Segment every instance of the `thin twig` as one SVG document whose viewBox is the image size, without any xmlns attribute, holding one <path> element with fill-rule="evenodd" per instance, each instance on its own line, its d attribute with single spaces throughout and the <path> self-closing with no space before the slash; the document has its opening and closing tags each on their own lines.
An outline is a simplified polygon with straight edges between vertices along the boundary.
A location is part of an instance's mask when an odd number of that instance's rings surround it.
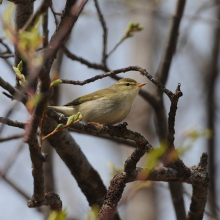
<svg viewBox="0 0 220 220">
<path fill-rule="evenodd" d="M 119 46 L 123 43 L 126 38 L 123 37 L 114 47 L 108 54 L 107 57 L 109 57 Z"/>
<path fill-rule="evenodd" d="M 25 123 L 20 122 L 11 120 L 6 118 L 0 117 L 0 123 L 8 125 L 13 127 L 17 127 L 23 129 L 25 129 Z"/>
<path fill-rule="evenodd" d="M 0 42 L 5 48 L 6 49 L 6 53 L 12 54 L 12 52 L 8 45 L 5 43 L 4 43 L 2 38 L 0 38 Z"/>
<path fill-rule="evenodd" d="M 98 0 L 94 0 L 95 6 L 96 7 L 99 18 L 103 31 L 103 47 L 102 58 L 102 62 L 103 66 L 106 66 L 106 62 L 107 54 L 106 56 L 107 46 L 107 37 L 108 31 L 107 29 L 105 20 L 103 15 L 100 9 L 98 2 Z"/>
<path fill-rule="evenodd" d="M 104 65 L 102 64 L 100 64 L 92 63 L 81 57 L 79 57 L 71 53 L 66 47 L 67 46 L 63 46 L 63 48 L 65 55 L 69 58 L 73 60 L 78 61 L 83 64 L 90 68 L 96 69 L 99 70 L 108 71 Z"/>
<path fill-rule="evenodd" d="M 11 167 L 14 163 L 17 157 L 23 148 L 24 145 L 23 140 L 19 145 L 14 151 L 14 152 L 11 153 L 10 156 L 9 156 L 4 164 L 4 166 L 1 171 L 0 176 L 0 177 L 5 176 Z"/>
</svg>

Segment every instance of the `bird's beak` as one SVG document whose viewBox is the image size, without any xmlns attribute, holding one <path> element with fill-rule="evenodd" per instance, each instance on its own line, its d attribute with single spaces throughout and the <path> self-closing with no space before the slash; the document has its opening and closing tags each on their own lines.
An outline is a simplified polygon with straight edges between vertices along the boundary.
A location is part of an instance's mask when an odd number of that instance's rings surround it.
<svg viewBox="0 0 220 220">
<path fill-rule="evenodd" d="M 142 83 L 144 84 L 139 84 L 136 86 L 141 87 L 147 84 L 148 83 Z"/>
</svg>

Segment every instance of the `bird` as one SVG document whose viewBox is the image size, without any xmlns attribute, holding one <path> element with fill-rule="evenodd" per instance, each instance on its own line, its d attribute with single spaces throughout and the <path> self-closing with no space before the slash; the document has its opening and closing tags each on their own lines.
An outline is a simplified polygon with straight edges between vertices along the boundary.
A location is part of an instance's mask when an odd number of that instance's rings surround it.
<svg viewBox="0 0 220 220">
<path fill-rule="evenodd" d="M 146 83 L 138 83 L 133 79 L 127 78 L 123 78 L 118 81 L 111 86 L 107 88 L 96 91 L 86 95 L 80 97 L 68 103 L 63 106 L 47 106 L 51 109 L 63 114 L 68 117 L 77 113 L 80 112 L 82 116 L 82 121 L 86 123 L 95 123 L 103 125 L 112 125 L 120 122 L 126 118 L 131 109 L 132 104 L 139 91 L 142 86 L 146 85 Z"/>
</svg>

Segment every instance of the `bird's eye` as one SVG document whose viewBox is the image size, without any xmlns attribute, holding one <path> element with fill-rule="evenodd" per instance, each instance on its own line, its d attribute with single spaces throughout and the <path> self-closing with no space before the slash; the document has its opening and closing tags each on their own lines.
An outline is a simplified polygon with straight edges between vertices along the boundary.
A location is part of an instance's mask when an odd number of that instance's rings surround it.
<svg viewBox="0 0 220 220">
<path fill-rule="evenodd" d="M 130 84 L 131 83 L 126 83 L 126 86 L 129 86 Z"/>
</svg>

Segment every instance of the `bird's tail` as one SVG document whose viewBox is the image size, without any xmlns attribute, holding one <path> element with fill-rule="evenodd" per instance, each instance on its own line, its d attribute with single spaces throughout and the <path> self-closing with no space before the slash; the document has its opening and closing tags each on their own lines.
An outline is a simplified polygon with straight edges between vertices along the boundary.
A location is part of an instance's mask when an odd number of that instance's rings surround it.
<svg viewBox="0 0 220 220">
<path fill-rule="evenodd" d="M 73 106 L 48 106 L 48 108 L 56 111 L 63 114 L 68 117 L 74 114 L 76 114 L 76 112 Z"/>
</svg>

